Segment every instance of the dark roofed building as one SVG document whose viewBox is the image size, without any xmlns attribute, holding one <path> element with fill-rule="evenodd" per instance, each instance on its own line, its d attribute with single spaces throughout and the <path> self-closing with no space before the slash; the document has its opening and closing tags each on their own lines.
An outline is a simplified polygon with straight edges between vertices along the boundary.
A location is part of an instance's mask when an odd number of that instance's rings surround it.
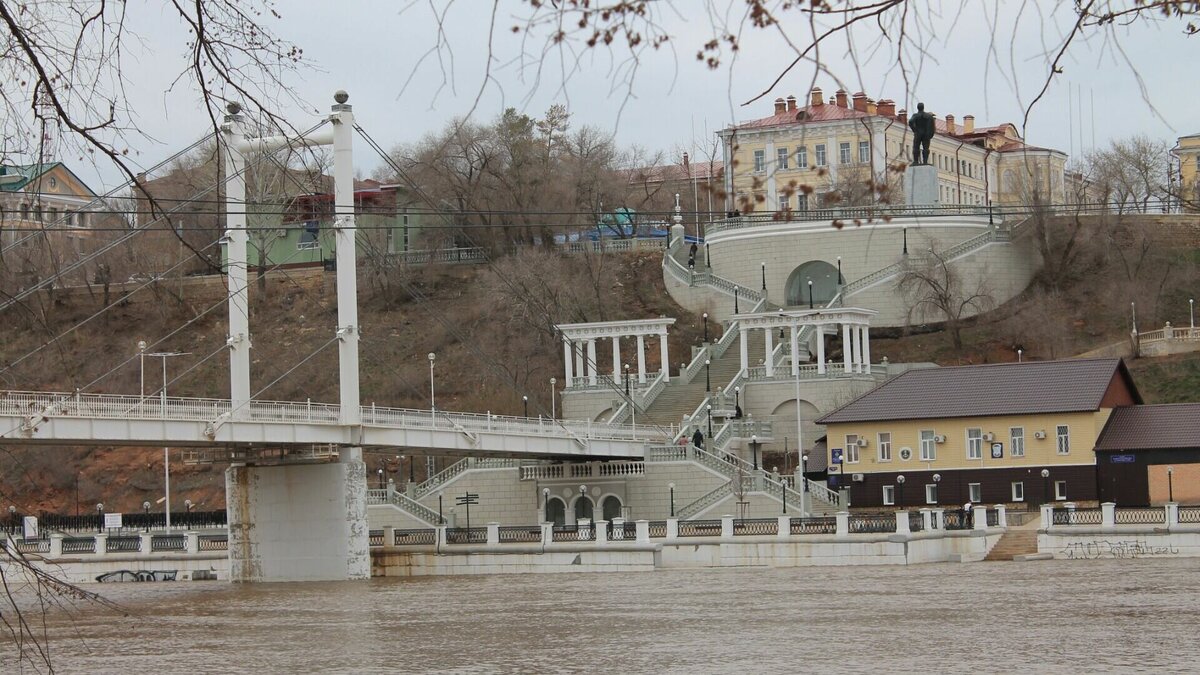
<svg viewBox="0 0 1200 675">
<path fill-rule="evenodd" d="M 1098 494 L 1100 501 L 1110 501 L 1122 506 L 1161 504 L 1171 501 L 1188 504 L 1200 504 L 1200 402 L 1162 405 L 1145 405 L 1117 409 L 1111 415 L 1096 444 Z"/>
</svg>

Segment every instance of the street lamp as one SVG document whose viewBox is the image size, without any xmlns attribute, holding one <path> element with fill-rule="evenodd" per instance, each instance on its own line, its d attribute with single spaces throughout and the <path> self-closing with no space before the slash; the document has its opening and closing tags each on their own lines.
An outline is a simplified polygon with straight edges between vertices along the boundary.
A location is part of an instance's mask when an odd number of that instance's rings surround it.
<svg viewBox="0 0 1200 675">
<path fill-rule="evenodd" d="M 586 485 L 581 484 L 579 487 L 580 498 L 581 502 L 586 498 Z M 579 508 L 586 508 L 586 502 L 585 504 Z"/>
<path fill-rule="evenodd" d="M 808 482 L 805 474 L 807 473 L 807 464 L 809 457 L 807 453 L 803 453 L 801 457 L 802 465 L 801 477 L 803 482 L 803 489 L 806 493 L 809 489 Z"/>
<path fill-rule="evenodd" d="M 842 267 L 842 261 L 841 256 L 837 256 L 837 264 L 838 282 L 837 282 L 839 286 L 843 284 Z"/>
<path fill-rule="evenodd" d="M 708 316 L 707 312 L 702 314 L 703 336 L 703 341 L 706 345 L 708 341 Z"/>
<path fill-rule="evenodd" d="M 781 477 L 780 481 L 780 485 L 782 498 L 782 512 L 785 516 L 787 513 L 787 490 L 788 490 L 786 482 Z M 777 473 L 777 467 L 775 467 Z"/>
<path fill-rule="evenodd" d="M 437 355 L 433 352 L 429 352 L 427 356 L 428 356 L 430 372 L 430 388 L 431 410 L 431 417 L 436 411 L 435 393 L 434 380 L 434 363 Z"/>
<path fill-rule="evenodd" d="M 740 386 L 735 386 L 735 414 L 736 416 L 736 411 L 740 406 Z"/>
<path fill-rule="evenodd" d="M 675 516 L 674 492 L 675 486 L 675 482 L 670 482 L 668 485 L 670 493 L 670 517 L 674 518 Z"/>
<path fill-rule="evenodd" d="M 811 279 L 807 281 L 808 289 L 810 309 L 814 309 L 813 287 L 813 283 Z"/>
<path fill-rule="evenodd" d="M 144 513 L 144 531 L 149 533 L 149 520 L 148 515 L 150 507 L 150 501 L 144 501 L 142 505 Z"/>
<path fill-rule="evenodd" d="M 379 484 L 379 488 L 382 489 L 384 488 L 384 470 L 380 467 L 377 472 Z"/>
<path fill-rule="evenodd" d="M 1194 313 L 1194 298 L 1189 298 L 1189 308 L 1190 326 L 1191 330 L 1195 328 Z"/>
<path fill-rule="evenodd" d="M 555 389 L 556 382 L 556 378 L 551 376 L 550 380 L 550 384 L 552 407 L 552 419 L 556 419 L 556 387 Z"/>
<path fill-rule="evenodd" d="M 98 516 L 98 533 L 103 532 L 104 508 L 103 503 L 97 503 L 96 508 Z"/>
<path fill-rule="evenodd" d="M 1168 466 L 1167 469 L 1168 480 L 1169 496 L 1168 501 L 1172 503 L 1174 502 L 1173 495 L 1173 466 Z"/>
<path fill-rule="evenodd" d="M 544 504 L 543 505 L 543 522 L 550 522 L 550 518 L 548 512 L 548 501 L 550 490 L 548 487 L 544 487 L 542 491 Z"/>
<path fill-rule="evenodd" d="M 1040 473 L 1043 480 L 1042 504 L 1048 503 L 1049 489 L 1048 480 L 1050 473 L 1048 469 L 1042 469 Z"/>
<path fill-rule="evenodd" d="M 1018 348 L 1017 352 L 1018 356 L 1018 363 L 1023 362 L 1023 349 Z"/>
<path fill-rule="evenodd" d="M 144 340 L 137 343 L 139 352 L 140 366 L 140 400 L 144 403 L 145 393 L 145 381 L 144 360 L 146 356 L 162 358 L 162 373 L 163 383 L 160 395 L 160 416 L 165 418 L 167 407 L 167 358 L 187 355 L 191 353 L 179 352 L 162 352 L 146 353 L 148 346 Z M 164 506 L 166 531 L 170 532 L 171 527 L 170 512 L 170 487 L 169 448 L 164 446 L 164 470 L 165 492 Z"/>
<path fill-rule="evenodd" d="M 897 475 L 896 480 L 898 487 L 898 493 L 897 506 L 903 506 L 903 487 L 906 479 L 904 475 Z"/>
<path fill-rule="evenodd" d="M 764 293 L 765 298 L 767 288 L 766 283 L 766 271 L 765 273 L 766 264 L 764 260 L 761 264 L 762 276 L 762 289 Z"/>
<path fill-rule="evenodd" d="M 437 494 L 438 498 L 438 525 L 445 525 L 445 520 L 443 516 L 443 492 L 439 491 Z"/>
<path fill-rule="evenodd" d="M 902 230 L 903 242 L 902 255 L 908 256 L 907 235 L 907 229 L 905 226 Z M 989 214 L 990 216 L 990 209 Z"/>
<path fill-rule="evenodd" d="M 753 434 L 751 440 L 751 444 L 753 463 L 753 468 L 756 472 L 758 469 L 758 451 L 757 436 Z"/>
<path fill-rule="evenodd" d="M 190 514 L 192 508 L 196 505 L 189 499 L 185 499 L 184 502 L 185 509 L 185 513 Z"/>
<path fill-rule="evenodd" d="M 529 418 L 528 409 L 528 396 L 523 394 L 522 399 L 523 399 L 524 417 Z"/>
<path fill-rule="evenodd" d="M 706 382 L 706 392 L 711 391 L 710 368 L 711 361 L 707 358 L 705 362 Z"/>
<path fill-rule="evenodd" d="M 734 313 L 735 315 L 739 313 L 738 300 L 739 287 L 735 285 L 734 288 Z"/>
<path fill-rule="evenodd" d="M 711 441 L 713 436 L 712 427 L 712 405 L 708 404 L 706 407 L 708 431 L 708 436 Z"/>
<path fill-rule="evenodd" d="M 15 505 L 9 505 L 8 511 L 10 516 L 9 521 L 9 530 L 10 534 L 14 534 L 16 531 L 16 522 L 17 518 L 16 513 L 16 509 Z"/>
<path fill-rule="evenodd" d="M 627 398 L 630 394 L 630 367 L 628 363 L 624 364 L 625 378 L 625 392 Z"/>
</svg>

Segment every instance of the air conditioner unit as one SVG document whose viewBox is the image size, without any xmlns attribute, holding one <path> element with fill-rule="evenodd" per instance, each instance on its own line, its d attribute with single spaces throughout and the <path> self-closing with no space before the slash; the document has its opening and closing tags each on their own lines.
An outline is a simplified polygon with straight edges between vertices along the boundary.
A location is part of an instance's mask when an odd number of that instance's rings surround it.
<svg viewBox="0 0 1200 675">
<path fill-rule="evenodd" d="M 1046 438 L 1046 432 L 1044 431 L 1037 431 L 1034 435 L 1036 439 L 1037 439 L 1041 440 Z"/>
<path fill-rule="evenodd" d="M 935 435 L 934 439 L 935 443 L 942 444 L 940 443 L 945 443 L 946 439 L 947 438 L 943 435 Z"/>
<path fill-rule="evenodd" d="M 864 482 L 864 473 L 853 473 L 852 476 L 852 481 L 857 482 Z"/>
<path fill-rule="evenodd" d="M 857 439 L 856 444 L 859 448 L 863 448 L 867 447 L 868 443 L 867 439 L 865 437 L 861 437 Z"/>
<path fill-rule="evenodd" d="M 988 433 L 984 433 L 982 436 L 982 440 L 989 442 L 993 441 L 995 437 L 993 433 L 989 432 Z"/>
</svg>

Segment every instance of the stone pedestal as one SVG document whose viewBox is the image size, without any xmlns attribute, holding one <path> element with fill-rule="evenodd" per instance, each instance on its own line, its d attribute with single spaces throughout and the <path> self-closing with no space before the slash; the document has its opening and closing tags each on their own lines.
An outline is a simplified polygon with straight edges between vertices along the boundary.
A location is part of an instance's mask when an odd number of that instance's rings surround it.
<svg viewBox="0 0 1200 675">
<path fill-rule="evenodd" d="M 226 485 L 229 537 L 230 579 L 236 582 L 299 581 L 368 579 L 370 572 L 366 510 L 366 481 L 365 464 L 353 454 L 339 463 L 272 466 L 233 466 L 226 471 Z"/>
<path fill-rule="evenodd" d="M 932 165 L 911 165 L 905 170 L 904 181 L 905 204 L 909 206 L 932 206 L 940 204 L 940 192 L 936 167 Z"/>
</svg>

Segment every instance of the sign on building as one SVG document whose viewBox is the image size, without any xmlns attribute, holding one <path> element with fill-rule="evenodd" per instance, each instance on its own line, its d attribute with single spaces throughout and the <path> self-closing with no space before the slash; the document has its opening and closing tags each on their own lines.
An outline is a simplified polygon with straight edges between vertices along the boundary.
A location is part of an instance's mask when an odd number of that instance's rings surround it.
<svg viewBox="0 0 1200 675">
<path fill-rule="evenodd" d="M 119 529 L 123 527 L 123 513 L 104 513 L 104 525 L 105 529 Z"/>
<path fill-rule="evenodd" d="M 1003 442 L 993 442 L 991 445 L 991 457 L 994 459 L 999 459 L 1003 458 Z"/>
</svg>

